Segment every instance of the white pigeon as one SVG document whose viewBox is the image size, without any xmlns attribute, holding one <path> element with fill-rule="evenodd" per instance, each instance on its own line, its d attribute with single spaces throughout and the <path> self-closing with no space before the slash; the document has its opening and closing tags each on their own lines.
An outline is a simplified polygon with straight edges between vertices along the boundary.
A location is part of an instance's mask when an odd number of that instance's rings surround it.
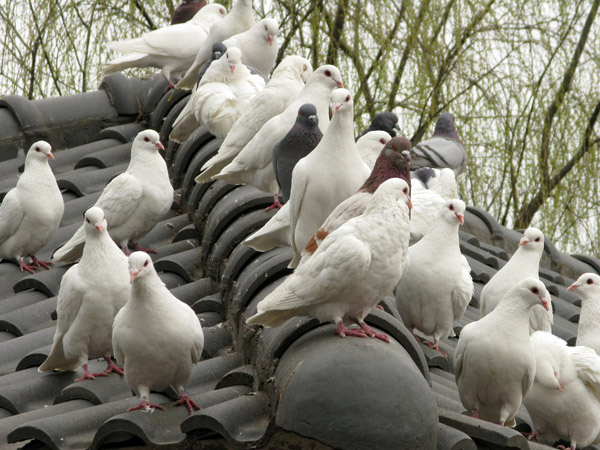
<svg viewBox="0 0 600 450">
<path fill-rule="evenodd" d="M 176 84 L 175 88 L 192 90 L 197 83 L 199 73 L 202 68 L 210 58 L 213 44 L 217 42 L 223 42 L 227 39 L 233 36 L 246 31 L 254 25 L 255 21 L 252 4 L 252 0 L 237 0 L 230 11 L 224 19 L 218 22 L 214 23 L 196 56 L 193 63 L 187 71 L 182 79 Z"/>
<path fill-rule="evenodd" d="M 243 244 L 261 252 L 265 252 L 271 249 L 282 246 L 291 246 L 290 233 L 290 218 L 289 214 L 290 203 L 286 202 L 277 212 L 264 226 L 244 240 Z"/>
<path fill-rule="evenodd" d="M 185 142 L 198 126 L 205 125 L 212 134 L 223 140 L 252 97 L 262 90 L 265 84 L 261 76 L 251 74 L 249 70 L 241 61 L 241 51 L 235 47 L 229 47 L 223 56 L 212 63 L 202 78 L 197 88 L 191 95 L 190 99 L 173 124 L 169 138 L 177 142 Z"/>
<path fill-rule="evenodd" d="M 246 324 L 261 324 L 268 327 L 279 326 L 293 316 L 312 316 L 323 322 L 328 321 L 337 325 L 336 333 L 342 336 L 371 336 L 390 342 L 385 334 L 376 333 L 364 322 L 364 318 L 375 305 L 386 295 L 390 293 L 399 280 L 407 265 L 409 194 L 408 184 L 403 179 L 393 178 L 383 183 L 376 191 L 363 214 L 350 220 L 329 235 L 310 259 L 302 265 L 270 294 L 257 305 L 257 314 L 247 319 Z M 348 329 L 345 324 L 358 323 L 360 329 Z"/>
<path fill-rule="evenodd" d="M 531 334 L 531 342 L 535 350 L 536 363 L 535 380 L 531 389 L 524 400 L 524 404 L 534 424 L 534 432 L 528 437 L 552 444 L 560 439 L 570 441 L 570 448 L 574 450 L 578 446 L 583 447 L 600 442 L 600 358 L 594 350 L 584 346 L 568 347 L 565 341 L 547 332 L 539 331 Z"/>
<path fill-rule="evenodd" d="M 204 335 L 198 317 L 190 307 L 171 294 L 159 277 L 148 254 L 141 252 L 134 252 L 129 257 L 129 270 L 131 285 L 130 299 L 117 315 L 114 321 L 113 332 L 113 347 L 117 361 L 123 365 L 125 378 L 128 385 L 141 399 L 140 404 L 128 411 L 142 409 L 147 410 L 152 408 L 163 409 L 160 405 L 151 404 L 148 399 L 150 390 L 161 391 L 172 385 L 181 396 L 176 405 L 185 404 L 191 415 L 194 409 L 200 409 L 185 392 L 184 387 L 190 376 L 193 365 L 200 360 L 204 343 Z"/>
<path fill-rule="evenodd" d="M 539 279 L 539 264 L 544 248 L 544 234 L 538 229 L 530 226 L 525 232 L 519 243 L 519 247 L 510 259 L 485 285 L 480 295 L 480 313 L 482 318 L 491 312 L 500 301 L 509 288 L 518 282 L 528 277 Z M 535 331 L 550 331 L 553 320 L 552 310 L 547 310 L 538 305 L 530 310 L 530 326 L 531 334 Z"/>
<path fill-rule="evenodd" d="M 21 272 L 25 270 L 32 273 L 41 266 L 49 269 L 51 262 L 38 260 L 35 254 L 50 241 L 58 228 L 64 211 L 64 202 L 53 173 L 48 164 L 48 159 L 54 159 L 50 144 L 44 141 L 38 141 L 31 146 L 25 158 L 24 172 L 19 178 L 15 187 L 6 194 L 0 206 L 0 258 L 5 259 L 9 258 L 18 261 Z M 33 260 L 31 265 L 25 264 L 24 257 L 29 257 Z"/>
<path fill-rule="evenodd" d="M 458 229 L 464 223 L 465 203 L 457 198 L 446 202 L 439 212 L 431 228 L 420 241 L 409 248 L 409 265 L 396 290 L 396 299 L 398 310 L 406 327 L 413 333 L 414 328 L 429 336 L 433 336 L 434 343 L 430 346 L 443 354 L 439 348 L 439 340 L 454 335 L 452 327 L 454 322 L 461 319 L 474 291 L 474 287 L 470 272 L 470 266 L 460 250 Z"/>
<path fill-rule="evenodd" d="M 108 47 L 125 55 L 106 63 L 103 67 L 104 74 L 108 74 L 134 67 L 158 67 L 172 88 L 173 82 L 170 74 L 178 74 L 190 67 L 208 34 L 210 29 L 213 24 L 225 18 L 227 11 L 223 6 L 215 3 L 207 5 L 199 10 L 190 21 L 184 23 L 172 25 L 148 32 L 137 38 L 107 43 Z"/>
<path fill-rule="evenodd" d="M 251 99 L 238 119 L 233 125 L 219 149 L 217 154 L 202 166 L 202 173 L 196 177 L 196 182 L 206 182 L 211 181 L 211 177 L 219 173 L 241 150 L 269 119 L 283 112 L 290 103 L 298 96 L 306 81 L 312 73 L 312 67 L 309 61 L 297 55 L 289 55 L 275 69 L 271 78 L 263 90 L 258 93 Z"/>
<path fill-rule="evenodd" d="M 548 292 L 542 282 L 534 278 L 525 278 L 510 288 L 496 309 L 478 321 L 467 324 L 461 331 L 454 359 L 454 370 L 460 398 L 463 405 L 474 417 L 502 425 L 510 426 L 514 425 L 514 417 L 523 399 L 529 391 L 534 381 L 536 364 L 533 346 L 530 341 L 528 320 L 530 307 L 540 305 L 549 310 L 551 300 Z"/>
<path fill-rule="evenodd" d="M 370 131 L 359 138 L 356 142 L 357 149 L 361 157 L 370 169 L 373 169 L 375 162 L 379 156 L 383 147 L 392 137 L 385 131 L 377 130 L 375 131 Z"/>
<path fill-rule="evenodd" d="M 295 123 L 299 108 L 306 103 L 312 103 L 317 109 L 317 113 L 319 129 L 324 133 L 329 123 L 329 98 L 332 90 L 337 86 L 343 86 L 340 72 L 335 66 L 326 65 L 318 68 L 309 78 L 304 87 L 296 99 L 288 105 L 284 112 L 268 120 L 259 131 L 233 160 L 216 175 L 212 179 L 221 179 L 231 184 L 249 184 L 272 194 L 280 193 L 272 162 L 272 152 L 274 145 L 284 137 Z"/>
<path fill-rule="evenodd" d="M 456 180 L 456 176 L 453 170 L 448 168 L 439 169 L 424 168 L 411 172 L 411 186 L 413 191 L 420 189 L 428 189 L 433 191 L 447 199 L 455 198 L 459 198 L 458 185 Z"/>
<path fill-rule="evenodd" d="M 581 297 L 582 303 L 579 320 L 576 345 L 589 347 L 596 351 L 600 355 L 600 275 L 593 273 L 585 273 L 579 277 L 576 281 L 567 288 L 567 291 L 576 291 Z"/>
<path fill-rule="evenodd" d="M 127 244 L 131 240 L 135 242 L 149 232 L 164 216 L 172 206 L 174 191 L 171 185 L 166 164 L 158 150 L 164 148 L 159 139 L 159 135 L 156 131 L 150 129 L 139 132 L 132 144 L 130 162 L 126 171 L 110 181 L 95 204 L 103 210 L 109 226 L 109 233 L 113 240 L 129 255 Z M 75 233 L 67 243 L 55 252 L 53 258 L 55 262 L 71 263 L 80 258 L 85 240 L 85 233 L 83 225 Z M 136 243 L 136 250 L 142 250 L 140 246 Z M 143 249 L 152 252 L 157 252 L 152 249 Z"/>
<path fill-rule="evenodd" d="M 62 277 L 57 302 L 57 323 L 51 352 L 38 370 L 42 372 L 54 370 L 73 370 L 82 365 L 84 370 L 84 376 L 74 381 L 80 381 L 104 375 L 114 371 L 122 375 L 123 371 L 114 364 L 111 358 L 113 354 L 112 343 L 112 328 L 115 315 L 125 304 L 129 297 L 128 259 L 109 236 L 104 212 L 99 207 L 92 207 L 85 212 L 83 226 L 86 236 L 86 242 L 80 262 L 71 267 Z M 106 372 L 92 374 L 88 371 L 87 362 L 93 358 L 104 357 L 108 365 Z"/>
</svg>

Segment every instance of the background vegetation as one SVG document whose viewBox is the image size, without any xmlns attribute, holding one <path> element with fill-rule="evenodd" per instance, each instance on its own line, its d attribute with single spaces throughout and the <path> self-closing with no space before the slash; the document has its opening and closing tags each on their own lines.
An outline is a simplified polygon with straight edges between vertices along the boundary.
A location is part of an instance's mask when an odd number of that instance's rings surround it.
<svg viewBox="0 0 600 450">
<path fill-rule="evenodd" d="M 356 129 L 361 130 L 373 115 L 382 110 L 393 110 L 399 115 L 403 133 L 415 143 L 430 135 L 439 112 L 450 111 L 456 115 L 458 129 L 471 155 L 470 167 L 460 180 L 467 202 L 486 209 L 504 225 L 516 228 L 537 225 L 563 250 L 600 255 L 599 200 L 599 158 L 597 120 L 600 113 L 600 28 L 596 19 L 600 0 L 423 0 L 419 1 L 355 0 L 274 0 L 254 3 L 258 17 L 272 16 L 280 20 L 280 57 L 296 52 L 310 59 L 315 67 L 326 62 L 340 66 L 346 86 L 355 94 Z M 0 3 L 0 92 L 36 98 L 94 90 L 99 85 L 101 64 L 113 56 L 105 46 L 106 41 L 137 36 L 144 32 L 167 24 L 176 2 L 131 0 L 15 0 Z M 142 76 L 153 71 L 134 70 L 127 74 Z"/>
</svg>

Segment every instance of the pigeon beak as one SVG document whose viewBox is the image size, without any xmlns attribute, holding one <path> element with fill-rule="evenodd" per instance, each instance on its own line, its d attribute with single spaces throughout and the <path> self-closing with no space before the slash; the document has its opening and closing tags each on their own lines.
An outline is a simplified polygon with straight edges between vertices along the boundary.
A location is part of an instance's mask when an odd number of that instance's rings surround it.
<svg viewBox="0 0 600 450">
<path fill-rule="evenodd" d="M 576 283 L 574 283 L 572 284 L 565 290 L 569 291 L 573 291 L 582 286 Z"/>
<path fill-rule="evenodd" d="M 51 153 L 53 152 L 49 152 L 47 155 L 47 157 L 53 160 L 55 160 L 55 158 L 53 154 Z"/>
<path fill-rule="evenodd" d="M 222 52 L 215 52 L 214 57 L 215 55 L 215 60 L 220 59 L 221 55 L 222 57 Z"/>
<path fill-rule="evenodd" d="M 101 223 L 98 223 L 94 225 L 96 229 L 100 232 L 102 232 L 103 228 Z"/>
<path fill-rule="evenodd" d="M 455 213 L 456 216 L 458 221 L 459 221 L 460 225 L 464 225 L 464 215 L 461 213 Z"/>
<path fill-rule="evenodd" d="M 314 123 L 318 122 L 317 121 L 317 116 L 315 115 L 309 115 L 308 118 L 309 122 Z"/>
<path fill-rule="evenodd" d="M 522 246 L 528 244 L 530 241 L 525 237 L 521 238 L 521 239 L 519 243 L 519 246 Z"/>
<path fill-rule="evenodd" d="M 234 64 L 230 64 L 231 73 L 233 74 L 236 68 L 236 65 Z"/>
<path fill-rule="evenodd" d="M 550 307 L 549 302 L 546 298 L 542 298 L 540 297 L 541 302 L 543 307 L 548 311 L 550 311 Z"/>
<path fill-rule="evenodd" d="M 333 114 L 334 114 L 341 108 L 342 104 L 343 103 L 333 103 L 332 106 Z"/>
<path fill-rule="evenodd" d="M 164 151 L 165 149 L 162 143 L 160 142 L 156 142 L 154 145 L 159 149 Z"/>
<path fill-rule="evenodd" d="M 338 88 L 344 88 L 344 85 L 342 81 L 340 80 L 338 80 L 334 79 L 334 80 L 337 84 Z"/>
<path fill-rule="evenodd" d="M 408 197 L 408 205 L 409 209 L 412 209 L 413 207 L 413 205 L 410 197 Z"/>
<path fill-rule="evenodd" d="M 130 284 L 132 284 L 134 280 L 138 277 L 141 272 L 141 270 L 137 269 L 131 269 L 130 272 Z"/>
<path fill-rule="evenodd" d="M 399 131 L 401 131 L 401 129 L 399 125 L 400 124 L 395 123 L 397 124 L 394 124 L 393 128 Z"/>
<path fill-rule="evenodd" d="M 268 40 L 270 47 L 273 44 L 274 40 L 274 36 L 270 35 L 268 36 Z"/>
</svg>

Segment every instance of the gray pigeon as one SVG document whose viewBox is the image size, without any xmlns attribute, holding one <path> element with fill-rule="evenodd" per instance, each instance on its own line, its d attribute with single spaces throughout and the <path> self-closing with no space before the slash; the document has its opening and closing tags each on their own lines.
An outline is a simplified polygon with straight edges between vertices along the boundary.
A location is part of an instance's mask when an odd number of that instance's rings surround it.
<svg viewBox="0 0 600 450">
<path fill-rule="evenodd" d="M 212 45 L 212 51 L 210 59 L 200 70 L 198 77 L 198 80 L 196 84 L 196 88 L 197 88 L 203 76 L 213 61 L 217 60 L 226 52 L 227 48 L 222 42 L 217 42 Z"/>
<path fill-rule="evenodd" d="M 293 126 L 283 139 L 276 143 L 273 149 L 273 166 L 276 178 L 284 197 L 284 202 L 289 199 L 291 190 L 292 172 L 298 161 L 310 153 L 317 145 L 320 141 L 323 135 L 318 126 L 317 110 L 315 105 L 308 103 L 302 105 L 299 109 L 295 124 Z"/>
<path fill-rule="evenodd" d="M 433 136 L 429 139 L 422 142 L 412 149 L 411 170 L 415 170 L 423 167 L 442 168 L 451 168 L 457 176 L 464 171 L 468 162 L 468 156 L 461 139 L 456 131 L 454 123 L 455 119 L 451 113 L 442 113 L 438 119 L 435 128 Z"/>
<path fill-rule="evenodd" d="M 355 139 L 357 140 L 364 135 L 369 132 L 378 130 L 385 131 L 392 137 L 396 137 L 396 130 L 400 130 L 398 123 L 398 117 L 395 113 L 391 112 L 383 112 L 376 115 L 367 129 L 366 129 Z"/>
</svg>

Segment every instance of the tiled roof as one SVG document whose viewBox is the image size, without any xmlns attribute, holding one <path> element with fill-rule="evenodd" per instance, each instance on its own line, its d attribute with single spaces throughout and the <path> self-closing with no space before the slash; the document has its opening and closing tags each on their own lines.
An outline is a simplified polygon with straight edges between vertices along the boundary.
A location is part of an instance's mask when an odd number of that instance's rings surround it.
<svg viewBox="0 0 600 450">
<path fill-rule="evenodd" d="M 201 319 L 206 338 L 202 361 L 195 366 L 186 390 L 203 409 L 189 416 L 185 408 L 172 407 L 175 392 L 154 393 L 149 401 L 166 405 L 163 413 L 125 412 L 137 403 L 123 379 L 116 374 L 74 384 L 83 371 L 41 374 L 36 370 L 48 354 L 54 331 L 56 296 L 66 266 L 24 275 L 13 262 L 0 262 L 0 448 L 118 448 L 148 445 L 153 448 L 383 448 L 546 448 L 526 440 L 519 432 L 464 416 L 451 368 L 457 338 L 443 340 L 441 347 L 448 359 L 414 340 L 401 321 L 392 296 L 382 300 L 383 311 L 375 308 L 366 321 L 393 338 L 389 345 L 375 339 L 341 338 L 333 335 L 333 325 L 299 317 L 274 330 L 246 327 L 244 318 L 255 312 L 256 304 L 282 281 L 292 254 L 290 248 L 279 248 L 260 254 L 240 242 L 266 222 L 274 212 L 263 212 L 273 197 L 248 186 L 230 186 L 221 181 L 197 186 L 193 181 L 202 166 L 217 150 L 220 142 L 201 128 L 183 145 L 167 142 L 165 155 L 177 195 L 171 213 L 139 243 L 160 250 L 153 257 L 158 274 L 174 295 L 191 306 Z M 114 74 L 95 92 L 32 102 L 14 95 L 0 100 L 0 198 L 14 185 L 22 161 L 17 152 L 39 139 L 49 140 L 57 155 L 52 165 L 65 200 L 65 214 L 55 238 L 37 255 L 47 259 L 80 225 L 82 213 L 93 204 L 108 181 L 126 168 L 132 139 L 144 127 L 156 128 L 165 143 L 172 124 L 188 97 L 181 91 L 163 93 L 166 83 L 159 76 L 145 82 Z M 479 317 L 477 304 L 482 287 L 516 249 L 520 234 L 502 227 L 483 210 L 469 207 L 461 235 L 461 248 L 471 266 L 476 291 L 463 319 L 455 325 L 456 331 Z M 555 314 L 554 333 L 573 344 L 576 334 L 581 300 L 564 288 L 583 272 L 600 272 L 600 261 L 590 257 L 564 255 L 547 241 L 540 276 L 553 295 Z M 531 421 L 523 407 L 517 417 L 517 430 L 528 431 Z M 90 371 L 100 371 L 105 363 L 92 360 Z"/>
</svg>

